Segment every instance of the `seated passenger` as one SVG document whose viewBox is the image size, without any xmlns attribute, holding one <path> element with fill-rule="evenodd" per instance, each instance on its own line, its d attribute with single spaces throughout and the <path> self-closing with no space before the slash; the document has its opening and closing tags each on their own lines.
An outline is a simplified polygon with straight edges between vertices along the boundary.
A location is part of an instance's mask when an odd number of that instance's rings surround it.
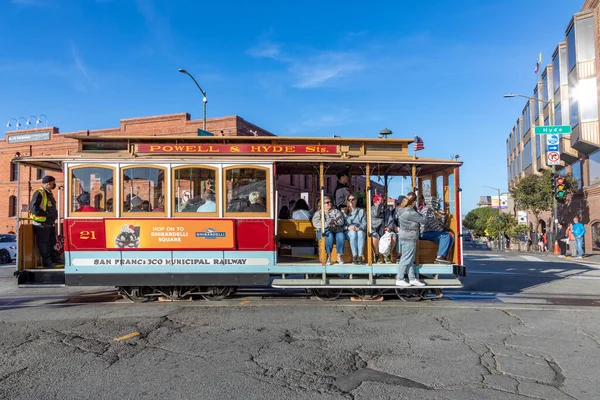
<svg viewBox="0 0 600 400">
<path fill-rule="evenodd" d="M 361 208 L 357 208 L 357 198 L 352 194 L 350 194 L 347 199 L 346 206 L 344 210 L 345 218 L 345 225 L 346 235 L 350 243 L 353 259 L 353 264 L 364 264 L 363 257 L 363 253 L 366 234 L 366 216 L 364 210 Z"/>
<path fill-rule="evenodd" d="M 309 220 L 312 218 L 312 214 L 309 209 L 309 207 L 305 200 L 301 198 L 295 204 L 294 208 L 292 212 L 291 219 L 296 220 Z"/>
<path fill-rule="evenodd" d="M 113 199 L 111 198 L 107 200 L 105 204 L 105 208 L 107 212 L 112 212 L 113 210 Z"/>
<path fill-rule="evenodd" d="M 83 192 L 78 196 L 76 200 L 79 206 L 75 211 L 76 212 L 98 212 L 101 211 L 94 207 L 90 206 L 90 194 L 87 192 Z"/>
<path fill-rule="evenodd" d="M 140 197 L 136 196 L 134 196 L 133 198 L 132 196 L 130 203 L 131 207 L 130 212 L 144 212 L 143 205 L 143 201 Z"/>
<path fill-rule="evenodd" d="M 201 206 L 197 208 L 197 212 L 216 212 L 216 196 L 214 192 L 212 191 L 209 191 L 205 192 L 205 202 Z"/>
<path fill-rule="evenodd" d="M 243 211 L 246 212 L 266 212 L 266 208 L 264 204 L 264 199 L 265 198 L 261 197 L 260 192 L 251 192 L 249 195 L 249 199 L 250 205 L 246 207 Z"/>
<path fill-rule="evenodd" d="M 344 264 L 343 258 L 345 237 L 344 232 L 344 226 L 345 222 L 344 215 L 341 211 L 332 206 L 332 199 L 325 195 L 323 204 L 324 224 L 322 224 L 321 217 L 321 206 L 319 203 L 319 209 L 315 214 L 312 219 L 313 226 L 317 229 L 317 236 L 319 241 L 324 235 L 325 239 L 325 245 L 327 257 L 326 262 L 327 265 L 332 265 L 331 257 L 334 241 L 335 242 L 338 255 L 337 262 L 340 264 Z"/>
<path fill-rule="evenodd" d="M 289 216 L 289 211 L 288 206 L 282 206 L 280 210 L 278 215 L 278 219 L 289 219 L 290 215 Z"/>
<path fill-rule="evenodd" d="M 446 229 L 445 222 L 445 213 L 439 210 L 439 199 L 436 197 L 432 197 L 425 199 L 425 204 L 421 212 L 426 222 L 421 226 L 422 232 L 420 238 L 426 240 L 437 242 L 439 244 L 437 254 L 436 263 L 449 264 L 453 262 L 446 259 L 453 243 L 453 237 L 450 232 Z"/>
<path fill-rule="evenodd" d="M 152 212 L 164 212 L 164 196 L 162 195 L 160 195 L 157 200 L 157 207 L 153 208 Z"/>
<path fill-rule="evenodd" d="M 395 248 L 396 242 L 394 215 L 393 211 L 388 209 L 384 203 L 382 195 L 376 195 L 373 199 L 371 210 L 371 230 L 370 234 L 373 246 L 373 249 L 375 256 L 374 262 L 378 262 L 391 264 L 392 262 L 389 254 L 379 254 L 379 242 L 381 237 L 386 233 L 392 234 L 390 249 Z"/>
</svg>

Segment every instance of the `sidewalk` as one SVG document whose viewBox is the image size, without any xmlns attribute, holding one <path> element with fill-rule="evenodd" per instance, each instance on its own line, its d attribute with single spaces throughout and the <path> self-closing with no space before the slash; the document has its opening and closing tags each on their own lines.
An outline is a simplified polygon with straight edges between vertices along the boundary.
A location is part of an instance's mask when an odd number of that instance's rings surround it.
<svg viewBox="0 0 600 400">
<path fill-rule="evenodd" d="M 587 263 L 596 264 L 600 265 L 600 254 L 585 254 L 583 259 L 574 258 L 569 256 L 559 257 L 551 251 L 547 252 L 531 251 L 521 251 L 517 249 L 500 251 L 493 248 L 489 249 L 485 243 L 476 243 L 483 249 L 487 249 L 491 252 L 501 254 L 510 253 L 522 255 L 529 255 L 539 257 L 543 257 L 550 258 L 558 260 L 562 260 L 570 262 L 582 262 Z"/>
</svg>

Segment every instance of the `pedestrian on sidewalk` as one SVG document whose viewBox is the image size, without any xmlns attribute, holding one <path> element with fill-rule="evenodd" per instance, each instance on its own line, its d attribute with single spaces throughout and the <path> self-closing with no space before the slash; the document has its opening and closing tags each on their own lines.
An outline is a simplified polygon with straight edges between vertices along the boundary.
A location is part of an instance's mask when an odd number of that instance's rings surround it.
<svg viewBox="0 0 600 400">
<path fill-rule="evenodd" d="M 583 238 L 586 232 L 586 230 L 583 224 L 579 222 L 579 218 L 574 216 L 573 223 L 573 229 L 572 229 L 575 240 L 575 244 L 577 251 L 577 258 L 582 259 L 584 251 L 583 250 Z"/>
<path fill-rule="evenodd" d="M 558 257 L 565 257 L 566 253 L 568 237 L 566 233 L 566 229 L 564 225 L 564 223 L 560 222 L 558 224 L 558 230 L 555 243 L 558 244 L 560 251 L 560 255 L 559 253 Z"/>
<path fill-rule="evenodd" d="M 575 238 L 573 232 L 573 225 L 574 224 L 570 223 L 566 231 L 566 235 L 568 239 L 568 244 L 570 252 L 570 256 L 574 258 L 575 256 L 576 258 L 576 249 Z"/>
<path fill-rule="evenodd" d="M 527 251 L 527 237 L 525 233 L 523 231 L 519 236 L 519 240 L 521 248 L 521 251 Z"/>
</svg>

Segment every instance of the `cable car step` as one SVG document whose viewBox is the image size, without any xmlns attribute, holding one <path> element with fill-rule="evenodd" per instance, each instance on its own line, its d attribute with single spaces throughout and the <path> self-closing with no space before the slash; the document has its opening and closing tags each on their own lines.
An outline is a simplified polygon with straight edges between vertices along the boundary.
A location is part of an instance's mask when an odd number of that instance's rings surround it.
<svg viewBox="0 0 600 400">
<path fill-rule="evenodd" d="M 395 285 L 396 280 L 387 278 L 373 279 L 371 285 L 367 279 L 358 279 L 328 278 L 325 283 L 320 279 L 274 279 L 272 283 L 272 287 L 279 288 L 402 288 Z M 427 279 L 421 280 L 427 285 L 422 287 L 416 287 L 412 286 L 404 289 L 412 289 L 425 288 L 429 289 L 438 288 L 460 288 L 464 286 L 459 279 L 453 278 L 449 279 Z"/>
<path fill-rule="evenodd" d="M 27 269 L 15 273 L 17 280 L 18 287 L 61 287 L 65 286 L 65 273 L 64 269 Z"/>
</svg>

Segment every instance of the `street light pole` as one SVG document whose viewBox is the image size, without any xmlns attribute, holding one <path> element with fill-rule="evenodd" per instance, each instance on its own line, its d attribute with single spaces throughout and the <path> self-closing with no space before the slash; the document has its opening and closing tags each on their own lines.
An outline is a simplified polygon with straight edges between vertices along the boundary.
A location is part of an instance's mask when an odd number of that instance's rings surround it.
<svg viewBox="0 0 600 400">
<path fill-rule="evenodd" d="M 520 94 L 511 93 L 503 95 L 505 98 L 520 97 L 526 98 L 532 100 L 550 105 L 549 116 L 549 121 L 550 125 L 554 125 L 554 102 L 552 98 L 548 101 L 541 99 Z M 557 199 L 553 195 L 553 231 L 556 238 L 557 231 L 557 224 L 558 220 L 557 215 Z M 552 164 L 552 174 L 556 174 L 556 166 Z"/>
<path fill-rule="evenodd" d="M 206 115 L 207 97 L 206 93 L 200 86 L 193 76 L 188 72 L 184 69 L 178 69 L 179 72 L 188 75 L 194 82 L 203 95 L 203 130 L 206 131 Z"/>
</svg>

